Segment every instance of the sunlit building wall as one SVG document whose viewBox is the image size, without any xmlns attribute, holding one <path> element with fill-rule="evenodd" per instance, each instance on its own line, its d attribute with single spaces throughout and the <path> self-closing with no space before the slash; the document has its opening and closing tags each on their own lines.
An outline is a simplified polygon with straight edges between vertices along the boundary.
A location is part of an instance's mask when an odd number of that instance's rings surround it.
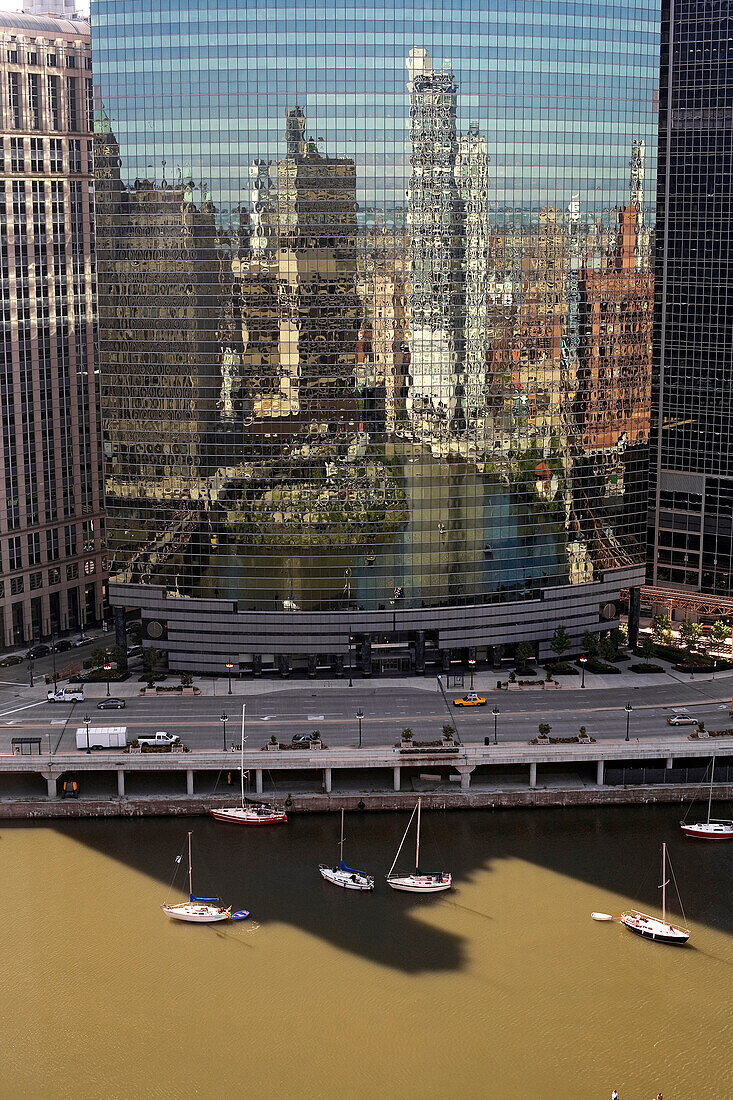
<svg viewBox="0 0 733 1100">
<path fill-rule="evenodd" d="M 646 0 L 618 4 L 540 3 L 523 8 L 481 1 L 392 9 L 231 5 L 223 0 L 172 6 L 159 0 L 95 0 L 99 207 L 100 330 L 113 605 L 142 613 L 144 632 L 180 668 L 326 667 L 339 676 L 350 661 L 365 674 L 497 659 L 508 646 L 530 639 L 543 656 L 559 622 L 575 637 L 617 623 L 620 593 L 643 580 L 653 231 L 659 34 L 656 6 Z"/>
<path fill-rule="evenodd" d="M 0 565 L 0 647 L 15 647 L 75 630 L 101 618 L 104 586 L 99 399 L 94 362 L 95 313 L 94 186 L 92 171 L 92 83 L 89 23 L 57 17 L 0 12 L 0 293 L 2 300 L 2 350 L 0 354 Z"/>
</svg>

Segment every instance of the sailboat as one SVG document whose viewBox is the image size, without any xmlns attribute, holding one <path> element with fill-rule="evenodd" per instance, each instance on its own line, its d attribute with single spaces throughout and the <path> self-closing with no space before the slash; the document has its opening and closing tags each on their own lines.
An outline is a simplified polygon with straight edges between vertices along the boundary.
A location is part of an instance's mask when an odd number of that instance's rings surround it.
<svg viewBox="0 0 733 1100">
<path fill-rule="evenodd" d="M 661 880 L 662 898 L 662 920 L 634 910 L 623 912 L 619 921 L 636 934 L 653 941 L 675 945 L 683 945 L 688 941 L 690 934 L 689 930 L 685 928 L 679 928 L 668 923 L 666 917 L 666 868 L 667 858 L 666 843 L 662 844 Z"/>
<path fill-rule="evenodd" d="M 263 803 L 248 802 L 245 798 L 244 764 L 245 720 L 246 704 L 243 704 L 242 711 L 241 741 L 240 748 L 240 783 L 241 789 L 240 806 L 225 808 L 211 808 L 210 813 L 215 820 L 232 823 L 250 825 L 266 825 L 287 822 L 287 814 L 283 811 Z"/>
<path fill-rule="evenodd" d="M 188 859 L 189 901 L 172 905 L 164 904 L 160 908 L 171 918 L 183 921 L 197 923 L 213 923 L 230 919 L 232 915 L 231 907 L 223 907 L 218 898 L 201 898 L 194 895 L 192 891 L 192 868 L 191 839 L 192 833 L 188 831 Z"/>
<path fill-rule="evenodd" d="M 444 891 L 450 889 L 452 885 L 452 875 L 448 872 L 421 872 L 419 868 L 420 838 L 421 810 L 421 799 L 418 798 L 417 804 L 411 816 L 391 868 L 386 877 L 389 887 L 400 891 L 420 893 L 431 893 Z M 406 874 L 395 874 L 394 870 L 415 814 L 417 815 L 415 872 Z"/>
<path fill-rule="evenodd" d="M 335 885 L 346 889 L 357 890 L 370 890 L 374 888 L 374 878 L 366 873 L 347 867 L 343 860 L 344 832 L 344 808 L 341 812 L 340 852 L 339 864 L 332 868 L 322 864 L 319 866 L 320 873 L 325 880 Z"/>
<path fill-rule="evenodd" d="M 706 822 L 687 824 L 686 819 L 680 822 L 680 827 L 686 836 L 699 839 L 714 840 L 726 840 L 733 839 L 733 819 L 711 819 L 711 806 L 712 802 L 715 760 L 714 755 L 711 764 L 711 771 L 707 818 Z"/>
</svg>

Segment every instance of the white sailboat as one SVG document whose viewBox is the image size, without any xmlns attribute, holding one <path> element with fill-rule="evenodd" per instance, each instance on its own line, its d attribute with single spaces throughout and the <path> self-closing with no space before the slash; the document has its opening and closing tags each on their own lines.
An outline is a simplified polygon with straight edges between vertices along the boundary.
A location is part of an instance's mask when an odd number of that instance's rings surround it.
<svg viewBox="0 0 733 1100">
<path fill-rule="evenodd" d="M 418 798 L 417 804 L 411 816 L 391 868 L 386 877 L 390 887 L 400 891 L 420 893 L 432 893 L 444 891 L 450 889 L 452 885 L 452 875 L 448 872 L 422 872 L 419 868 L 420 840 L 421 808 L 421 799 Z M 394 870 L 415 814 L 417 817 L 415 871 L 407 874 L 395 874 Z"/>
<path fill-rule="evenodd" d="M 685 818 L 680 823 L 680 827 L 685 835 L 692 838 L 710 840 L 728 840 L 733 839 L 733 820 L 712 818 L 711 814 L 715 761 L 714 755 L 711 762 L 711 770 L 707 817 L 705 822 L 688 824 Z"/>
<path fill-rule="evenodd" d="M 374 889 L 374 877 L 364 872 L 350 868 L 343 862 L 344 830 L 344 808 L 341 812 L 340 853 L 339 865 L 332 868 L 322 864 L 319 866 L 320 873 L 325 880 L 335 885 L 346 889 L 363 891 Z"/>
<path fill-rule="evenodd" d="M 629 930 L 646 939 L 673 945 L 684 945 L 688 940 L 691 932 L 687 929 L 674 926 L 667 922 L 666 915 L 666 866 L 667 860 L 666 843 L 662 844 L 661 880 L 662 898 L 662 919 L 650 916 L 635 910 L 627 911 L 621 914 L 620 920 Z"/>
<path fill-rule="evenodd" d="M 177 920 L 196 923 L 213 923 L 230 919 L 232 915 L 231 907 L 222 906 L 219 898 L 199 898 L 192 893 L 192 875 L 191 832 L 188 832 L 188 859 L 189 901 L 172 905 L 164 904 L 160 906 L 166 915 Z"/>
<path fill-rule="evenodd" d="M 287 814 L 283 811 L 263 803 L 247 802 L 245 798 L 244 762 L 245 722 L 246 704 L 242 705 L 241 741 L 240 750 L 240 783 L 241 789 L 240 806 L 225 808 L 211 808 L 210 813 L 215 820 L 231 823 L 249 825 L 266 825 L 287 822 Z"/>
</svg>

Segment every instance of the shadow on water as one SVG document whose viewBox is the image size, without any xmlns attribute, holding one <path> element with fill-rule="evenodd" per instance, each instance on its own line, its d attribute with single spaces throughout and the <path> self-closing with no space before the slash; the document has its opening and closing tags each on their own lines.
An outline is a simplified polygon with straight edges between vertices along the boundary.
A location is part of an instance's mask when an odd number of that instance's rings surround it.
<svg viewBox="0 0 733 1100">
<path fill-rule="evenodd" d="M 383 881 L 407 821 L 407 814 L 367 813 L 347 815 L 346 861 L 376 875 L 376 890 L 368 895 L 339 890 L 321 880 L 318 863 L 338 861 L 338 819 L 336 814 L 292 815 L 287 826 L 256 829 L 223 825 L 208 818 L 92 819 L 52 824 L 58 832 L 159 881 L 164 902 L 178 853 L 184 850 L 187 830 L 193 830 L 194 892 L 220 896 L 236 909 L 246 907 L 259 924 L 284 922 L 364 958 L 407 973 L 459 970 L 465 965 L 465 940 L 431 924 L 431 906 L 456 907 L 470 920 L 492 921 L 491 904 L 476 909 L 461 898 L 461 886 L 502 860 L 518 860 L 619 895 L 636 907 L 656 913 L 659 906 L 659 858 L 661 842 L 666 839 L 688 919 L 733 934 L 733 911 L 726 896 L 733 869 L 733 845 L 688 841 L 679 833 L 679 807 L 659 807 L 439 812 L 425 813 L 421 862 L 424 869 L 451 870 L 456 890 L 429 898 L 394 892 Z M 180 896 L 186 889 L 185 854 L 171 896 Z M 409 836 L 399 866 L 409 868 L 413 841 Z M 538 889 L 529 870 L 527 889 Z"/>
</svg>

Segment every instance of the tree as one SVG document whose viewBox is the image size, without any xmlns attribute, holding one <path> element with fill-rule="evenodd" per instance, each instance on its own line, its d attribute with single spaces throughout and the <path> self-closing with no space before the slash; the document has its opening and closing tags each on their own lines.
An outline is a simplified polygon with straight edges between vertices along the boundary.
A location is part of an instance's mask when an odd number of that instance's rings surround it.
<svg viewBox="0 0 733 1100">
<path fill-rule="evenodd" d="M 618 650 L 626 645 L 628 640 L 628 632 L 624 624 L 621 627 L 612 629 L 609 633 L 609 640 L 613 643 L 618 653 Z"/>
<path fill-rule="evenodd" d="M 552 727 L 548 723 L 544 722 L 538 724 L 538 732 L 541 737 L 548 737 Z"/>
<path fill-rule="evenodd" d="M 653 617 L 651 621 L 651 629 L 654 639 L 661 644 L 669 644 L 672 640 L 672 624 L 669 616 L 662 614 Z"/>
<path fill-rule="evenodd" d="M 598 653 L 598 637 L 596 633 L 588 631 L 585 631 L 581 640 L 581 647 L 585 655 L 592 658 Z"/>
<path fill-rule="evenodd" d="M 101 646 L 97 646 L 91 652 L 90 657 L 91 667 L 95 669 L 101 668 L 107 661 L 107 652 Z"/>
<path fill-rule="evenodd" d="M 193 684 L 193 675 L 189 672 L 182 672 L 180 676 L 181 687 L 190 688 Z"/>
<path fill-rule="evenodd" d="M 535 660 L 535 653 L 534 646 L 529 641 L 523 641 L 518 644 L 516 650 L 516 661 L 518 666 L 523 667 Z"/>
<path fill-rule="evenodd" d="M 156 667 L 162 663 L 164 655 L 161 650 L 154 647 L 148 647 L 144 649 L 143 658 L 143 663 L 146 669 L 154 674 Z"/>
<path fill-rule="evenodd" d="M 599 646 L 599 651 L 601 656 L 604 660 L 611 661 L 618 659 L 618 649 L 613 640 L 609 637 L 601 639 Z"/>
<path fill-rule="evenodd" d="M 647 663 L 656 656 L 656 648 L 654 642 L 650 635 L 646 635 L 642 638 L 640 649 L 642 655 Z"/>
<path fill-rule="evenodd" d="M 108 652 L 109 659 L 118 666 L 125 663 L 126 657 L 126 650 L 121 646 L 116 644 L 111 646 Z"/>
<path fill-rule="evenodd" d="M 685 619 L 681 624 L 680 629 L 680 636 L 688 652 L 691 651 L 702 636 L 702 624 L 689 619 Z"/>
<path fill-rule="evenodd" d="M 559 659 L 571 648 L 572 644 L 570 637 L 564 627 L 561 625 L 556 628 L 549 646 Z"/>
<path fill-rule="evenodd" d="M 724 645 L 731 638 L 731 630 L 728 624 L 722 620 L 718 620 L 713 623 L 710 632 L 710 640 L 720 646 Z"/>
</svg>

